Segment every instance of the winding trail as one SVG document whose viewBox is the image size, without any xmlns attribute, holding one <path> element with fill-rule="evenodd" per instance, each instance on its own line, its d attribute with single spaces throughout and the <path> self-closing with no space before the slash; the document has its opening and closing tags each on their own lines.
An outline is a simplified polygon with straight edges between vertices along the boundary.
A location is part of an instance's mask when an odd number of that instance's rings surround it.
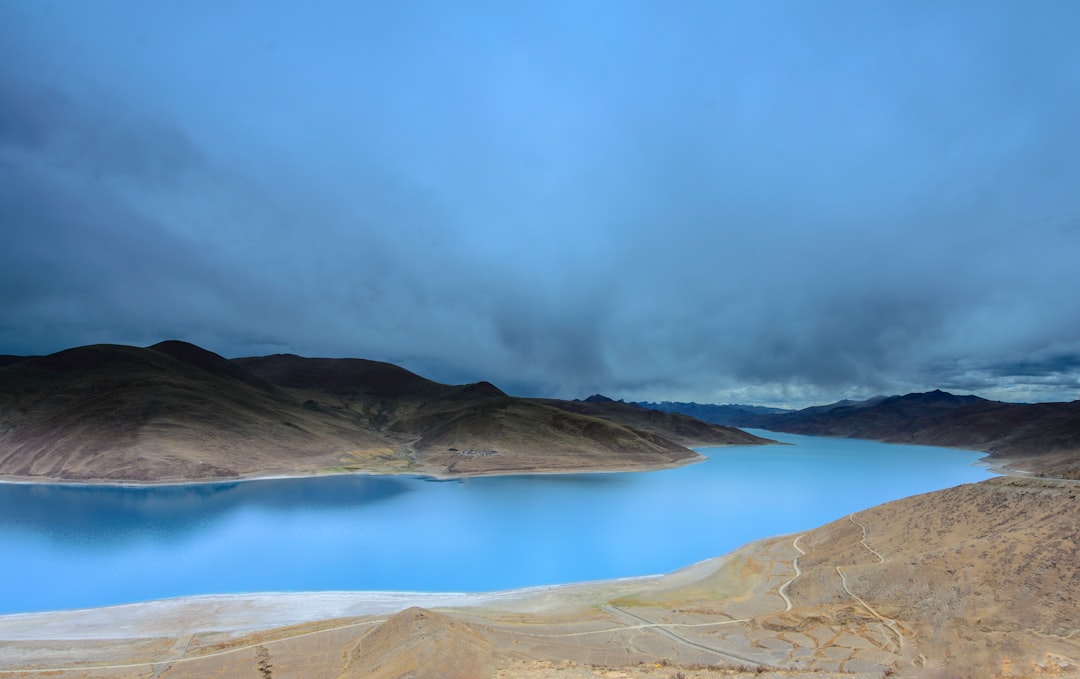
<svg viewBox="0 0 1080 679">
<path fill-rule="evenodd" d="M 841 580 L 842 587 L 846 593 L 858 602 L 864 608 L 893 632 L 896 636 L 898 647 L 901 651 L 904 647 L 904 636 L 900 630 L 899 625 L 896 621 L 881 614 L 851 590 L 841 566 L 834 566 L 835 570 Z M 867 543 L 867 531 L 865 525 L 854 519 L 854 514 L 850 514 L 848 518 L 855 525 L 861 527 L 863 538 L 859 541 L 865 548 L 877 557 L 880 563 L 884 563 L 884 557 Z"/>
<path fill-rule="evenodd" d="M 687 638 L 673 631 L 666 625 L 654 622 L 623 609 L 609 604 L 604 604 L 599 607 L 609 613 L 629 621 L 646 623 L 640 627 L 649 627 L 661 634 L 688 646 L 714 654 L 730 662 L 754 665 L 766 665 L 759 659 L 754 659 L 735 654 L 730 651 L 710 646 Z"/>
<path fill-rule="evenodd" d="M 862 532 L 862 538 L 860 542 L 863 546 L 877 557 L 880 563 L 884 563 L 885 559 L 880 553 L 868 544 L 867 539 L 867 529 L 865 525 L 857 521 L 854 517 L 854 513 L 848 515 L 849 521 L 860 528 Z"/>
<path fill-rule="evenodd" d="M 795 572 L 794 576 L 782 584 L 778 590 L 778 594 L 785 600 L 785 612 L 792 610 L 793 604 L 786 592 L 787 588 L 802 574 L 799 564 L 799 557 L 807 553 L 800 547 L 798 543 L 805 535 L 800 535 L 793 539 L 792 545 L 799 553 L 793 561 L 793 565 Z"/>
<path fill-rule="evenodd" d="M 174 645 L 165 655 L 165 656 L 154 669 L 149 679 L 157 679 L 167 670 L 172 666 L 172 662 L 168 660 L 170 656 L 175 659 L 183 658 L 194 637 L 193 633 L 187 633 L 178 637 Z"/>
<path fill-rule="evenodd" d="M 515 635 L 542 638 L 559 638 L 585 636 L 589 635 L 652 628 L 682 628 L 713 627 L 750 622 L 750 617 L 740 619 L 732 619 L 721 621 L 702 623 L 662 623 L 646 622 L 638 624 L 566 633 L 542 633 L 513 631 L 509 632 Z M 635 619 L 645 620 L 634 615 Z"/>
<path fill-rule="evenodd" d="M 0 669 L 0 675 L 24 675 L 30 673 L 51 673 L 122 669 L 126 669 L 142 667 L 153 667 L 157 665 L 170 665 L 207 659 L 258 648 L 264 646 L 345 629 L 356 628 L 386 622 L 386 618 L 342 625 L 304 633 L 296 634 L 256 643 L 195 656 L 139 662 L 91 666 L 87 665 L 75 665 L 62 667 L 7 669 Z M 184 650 L 190 642 L 189 637 L 184 645 Z"/>
<path fill-rule="evenodd" d="M 889 628 L 896 636 L 899 649 L 903 649 L 904 645 L 904 636 L 899 630 L 896 621 L 881 614 L 872 607 L 864 600 L 853 592 L 850 588 L 847 582 L 846 577 L 840 566 L 835 566 L 835 571 L 840 577 L 842 586 L 846 593 L 854 599 L 868 611 L 873 616 Z"/>
</svg>

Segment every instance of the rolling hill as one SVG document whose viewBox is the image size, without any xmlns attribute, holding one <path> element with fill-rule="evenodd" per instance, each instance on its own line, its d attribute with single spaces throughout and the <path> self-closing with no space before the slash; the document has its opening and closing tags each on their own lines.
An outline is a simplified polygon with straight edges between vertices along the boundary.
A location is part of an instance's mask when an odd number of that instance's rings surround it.
<svg viewBox="0 0 1080 679">
<path fill-rule="evenodd" d="M 790 412 L 774 413 L 716 411 L 720 422 L 734 426 L 752 427 L 798 434 L 872 439 L 889 442 L 964 448 L 988 452 L 992 461 L 1039 475 L 1080 479 L 1080 401 L 1052 403 L 1023 404 L 994 401 L 974 396 L 960 396 L 936 390 L 930 392 L 875 398 L 859 402 L 847 401 Z"/>
<path fill-rule="evenodd" d="M 610 399 L 601 395 L 594 395 L 582 400 L 533 399 L 538 402 L 569 412 L 601 418 L 650 432 L 686 446 L 727 445 L 750 445 L 763 442 L 761 438 L 735 428 L 705 422 L 695 417 L 675 412 L 667 412 Z"/>
<path fill-rule="evenodd" d="M 317 359 L 288 355 L 228 359 L 186 342 L 168 341 L 144 348 L 115 345 L 84 346 L 41 357 L 15 357 L 0 368 L 0 477 L 121 482 L 165 482 L 320 472 L 406 472 L 445 475 L 655 468 L 692 462 L 700 456 L 674 440 L 690 442 L 683 421 L 680 430 L 652 421 L 643 410 L 639 428 L 632 417 L 615 420 L 559 408 L 555 403 L 510 397 L 491 384 L 441 385 L 394 365 L 360 359 Z M 749 436 L 739 444 L 766 442 Z"/>
</svg>

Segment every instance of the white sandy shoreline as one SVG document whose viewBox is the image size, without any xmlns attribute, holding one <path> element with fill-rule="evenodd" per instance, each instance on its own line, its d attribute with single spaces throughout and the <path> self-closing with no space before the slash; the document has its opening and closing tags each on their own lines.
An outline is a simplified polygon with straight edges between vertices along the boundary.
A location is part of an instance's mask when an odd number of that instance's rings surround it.
<svg viewBox="0 0 1080 679">
<path fill-rule="evenodd" d="M 550 585 L 543 585 L 480 593 L 380 591 L 263 592 L 259 593 L 196 595 L 101 607 L 0 615 L 0 641 L 57 640 L 89 640 L 172 636 L 181 630 L 192 633 L 205 632 L 240 634 L 330 619 L 392 615 L 412 606 L 428 608 L 490 608 L 523 612 L 548 612 L 586 607 L 626 594 L 659 586 L 671 586 L 706 576 L 723 566 L 734 553 L 787 536 L 778 536 L 754 541 L 726 555 L 712 557 L 668 573 Z"/>
<path fill-rule="evenodd" d="M 328 619 L 390 615 L 410 607 L 439 608 L 490 607 L 520 610 L 557 608 L 568 602 L 592 599 L 591 595 L 647 585 L 669 575 L 649 575 L 598 581 L 540 586 L 481 593 L 447 593 L 380 591 L 333 591 L 198 595 L 94 608 L 0 615 L 0 641 L 55 639 L 84 640 L 167 636 L 181 629 L 190 632 L 222 632 L 243 633 Z M 716 557 L 676 572 L 688 571 L 725 558 Z"/>
<path fill-rule="evenodd" d="M 710 558 L 665 575 L 647 575 L 607 580 L 538 586 L 482 593 L 372 591 L 261 592 L 257 593 L 194 595 L 101 607 L 0 615 L 0 641 L 55 639 L 86 640 L 167 636 L 179 630 L 243 633 L 328 619 L 389 615 L 413 606 L 429 608 L 489 607 L 523 610 L 542 610 L 583 603 L 614 592 L 629 589 L 713 567 L 727 559 L 727 555 Z M 224 485 L 263 480 L 287 480 L 351 475 L 413 478 L 438 481 L 469 478 L 465 475 L 441 478 L 417 473 L 392 474 L 358 471 L 156 483 L 128 483 L 0 478 L 0 483 L 35 485 L 63 485 L 93 487 L 140 487 Z M 502 475 L 613 473 L 654 470 L 607 470 L 514 472 Z M 1022 471 L 992 467 L 985 457 L 973 463 L 1003 475 L 1026 476 Z M 703 461 L 702 457 L 659 468 L 665 469 Z M 782 536 L 772 536 L 753 541 L 751 545 Z"/>
</svg>

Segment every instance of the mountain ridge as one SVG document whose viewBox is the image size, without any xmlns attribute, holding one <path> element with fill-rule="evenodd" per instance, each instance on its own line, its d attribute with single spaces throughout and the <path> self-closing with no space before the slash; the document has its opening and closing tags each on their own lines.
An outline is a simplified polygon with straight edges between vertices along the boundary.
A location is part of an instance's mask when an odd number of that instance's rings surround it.
<svg viewBox="0 0 1080 679">
<path fill-rule="evenodd" d="M 795 434 L 873 439 L 893 443 L 909 443 L 970 449 L 987 452 L 989 461 L 1014 471 L 1024 471 L 1043 476 L 1080 479 L 1080 401 L 1030 404 L 993 401 L 972 395 L 960 396 L 941 390 L 880 397 L 858 402 L 845 401 L 788 412 L 772 413 L 717 409 L 710 413 L 709 421 L 730 426 L 757 428 Z"/>
<path fill-rule="evenodd" d="M 40 357 L 27 357 L 0 367 L 0 476 L 23 479 L 140 483 L 152 483 L 334 472 L 416 473 L 449 476 L 558 471 L 589 471 L 660 468 L 690 463 L 702 458 L 682 443 L 696 443 L 685 425 L 678 431 L 645 415 L 635 418 L 623 413 L 617 421 L 592 413 L 580 413 L 546 402 L 509 396 L 487 381 L 463 385 L 442 385 L 395 365 L 371 360 L 307 358 L 286 354 L 228 359 L 190 343 L 171 340 L 140 348 L 121 345 L 87 345 Z M 767 441 L 747 435 L 736 442 L 747 446 Z M 724 430 L 700 422 L 699 433 Z M 722 445 L 706 435 L 704 443 Z"/>
<path fill-rule="evenodd" d="M 686 446 L 697 445 L 750 445 L 762 442 L 761 438 L 732 427 L 708 423 L 689 415 L 646 408 L 639 404 L 617 401 L 599 394 L 595 394 L 583 400 L 566 401 L 553 399 L 532 399 L 537 402 L 546 404 L 570 412 L 602 418 L 632 426 L 664 436 Z"/>
</svg>

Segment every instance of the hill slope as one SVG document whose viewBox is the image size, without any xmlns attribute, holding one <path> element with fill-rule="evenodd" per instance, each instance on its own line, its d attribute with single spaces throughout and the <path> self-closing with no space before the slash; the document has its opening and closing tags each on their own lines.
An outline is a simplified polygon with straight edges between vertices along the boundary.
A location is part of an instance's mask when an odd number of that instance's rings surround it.
<svg viewBox="0 0 1080 679">
<path fill-rule="evenodd" d="M 548 403 L 508 396 L 488 382 L 456 386 L 437 384 L 394 365 L 356 359 L 310 359 L 279 354 L 271 357 L 236 359 L 235 363 L 259 376 L 275 382 L 315 409 L 346 409 L 362 416 L 375 427 L 402 442 L 401 450 L 424 471 L 446 475 L 536 472 L 558 470 L 599 470 L 607 468 L 644 468 L 696 461 L 700 456 L 656 431 L 636 427 L 630 422 L 621 422 L 564 411 Z"/>
<path fill-rule="evenodd" d="M 191 345 L 171 341 L 143 349 L 113 345 L 86 346 L 0 368 L 0 473 L 7 476 L 89 480 L 158 481 L 232 477 L 255 473 L 286 473 L 299 467 L 335 465 L 338 455 L 347 451 L 380 449 L 390 454 L 386 438 L 354 420 L 299 407 L 292 397 L 220 356 Z"/>
<path fill-rule="evenodd" d="M 664 411 L 612 400 L 605 397 L 592 396 L 588 399 L 570 401 L 550 399 L 535 399 L 535 401 L 570 412 L 597 417 L 652 432 L 685 446 L 746 445 L 773 442 L 731 427 L 712 424 L 682 413 Z"/>
<path fill-rule="evenodd" d="M 1064 403 L 1018 404 L 987 400 L 974 396 L 959 396 L 938 390 L 930 392 L 876 398 L 860 402 L 843 402 L 784 413 L 767 413 L 714 411 L 722 423 L 800 434 L 871 439 L 892 442 L 966 448 L 990 453 L 990 458 L 1000 464 L 1042 475 L 1073 479 L 1080 478 L 1080 401 Z"/>
<path fill-rule="evenodd" d="M 510 397 L 487 382 L 458 386 L 438 384 L 394 365 L 359 359 L 312 359 L 283 355 L 229 360 L 191 344 L 170 341 L 143 348 L 113 345 L 79 347 L 43 357 L 30 357 L 0 367 L 0 476 L 95 481 L 160 482 L 333 471 L 417 472 L 449 475 L 578 470 L 643 469 L 685 464 L 701 457 L 670 439 L 682 434 L 642 418 L 642 429 L 631 418 L 609 419 L 565 410 L 548 403 Z"/>
</svg>

